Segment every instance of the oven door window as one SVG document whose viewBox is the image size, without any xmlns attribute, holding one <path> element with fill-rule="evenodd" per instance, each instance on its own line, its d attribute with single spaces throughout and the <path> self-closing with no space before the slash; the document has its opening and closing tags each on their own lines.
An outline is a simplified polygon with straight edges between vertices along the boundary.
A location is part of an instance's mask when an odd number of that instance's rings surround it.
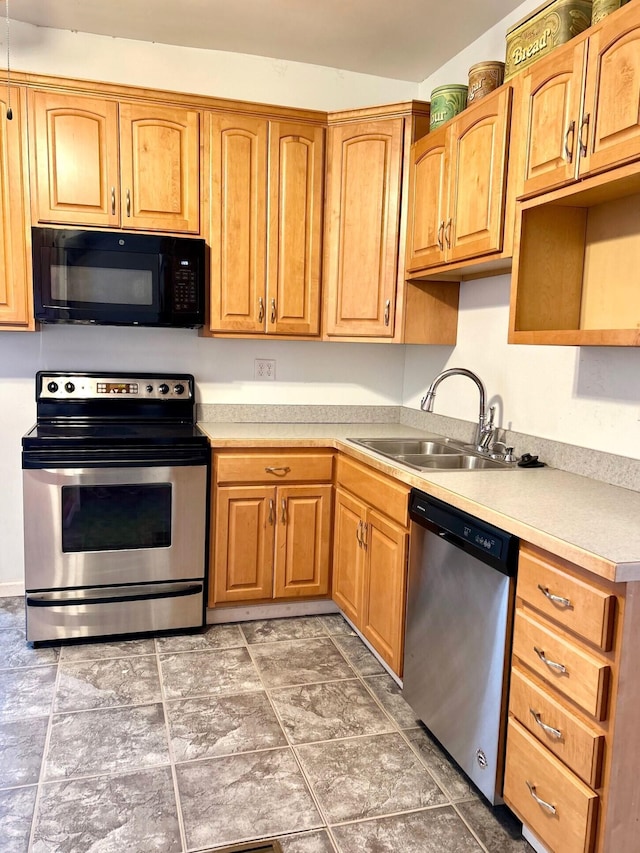
<svg viewBox="0 0 640 853">
<path fill-rule="evenodd" d="M 170 483 L 147 484 L 72 486 L 63 486 L 61 506 L 62 514 L 62 549 L 64 553 L 132 550 L 137 549 L 168 548 L 171 544 L 171 521 L 172 487 Z"/>
</svg>

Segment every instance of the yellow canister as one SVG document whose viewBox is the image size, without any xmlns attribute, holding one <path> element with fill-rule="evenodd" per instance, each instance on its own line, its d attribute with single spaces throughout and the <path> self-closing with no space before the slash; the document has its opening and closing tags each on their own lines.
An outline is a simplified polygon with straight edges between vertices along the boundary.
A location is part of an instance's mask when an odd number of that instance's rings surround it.
<svg viewBox="0 0 640 853">
<path fill-rule="evenodd" d="M 431 93 L 430 112 L 430 130 L 433 130 L 452 118 L 466 108 L 467 102 L 467 98 L 468 86 L 459 84 L 447 84 L 435 88 Z"/>
<path fill-rule="evenodd" d="M 485 61 L 473 65 L 469 70 L 469 74 L 468 95 L 467 102 L 471 103 L 480 99 L 502 85 L 504 79 L 505 63 L 500 61 Z"/>
<path fill-rule="evenodd" d="M 604 18 L 628 2 L 628 0 L 593 0 L 592 5 L 592 17 L 591 21 L 592 25 L 597 23 Z"/>
</svg>

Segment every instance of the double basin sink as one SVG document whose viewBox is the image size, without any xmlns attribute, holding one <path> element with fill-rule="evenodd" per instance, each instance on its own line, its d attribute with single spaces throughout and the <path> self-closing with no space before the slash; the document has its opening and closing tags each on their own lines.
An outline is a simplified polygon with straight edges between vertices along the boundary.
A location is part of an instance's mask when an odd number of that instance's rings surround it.
<svg viewBox="0 0 640 853">
<path fill-rule="evenodd" d="M 373 439 L 359 438 L 348 439 L 353 443 L 359 445 L 402 464 L 418 470 L 485 470 L 490 469 L 513 470 L 514 464 L 471 450 L 469 446 L 443 437 L 434 437 L 430 438 L 377 438 Z"/>
</svg>

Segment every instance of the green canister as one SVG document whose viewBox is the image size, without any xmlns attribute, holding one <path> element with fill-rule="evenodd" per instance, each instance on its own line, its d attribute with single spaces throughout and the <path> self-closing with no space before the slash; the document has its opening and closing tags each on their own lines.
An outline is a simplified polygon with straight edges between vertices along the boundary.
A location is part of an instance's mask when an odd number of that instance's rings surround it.
<svg viewBox="0 0 640 853">
<path fill-rule="evenodd" d="M 592 5 L 592 25 L 597 23 L 614 11 L 615 11 L 623 5 L 625 5 L 628 0 L 593 0 Z"/>
<path fill-rule="evenodd" d="M 433 130 L 441 125 L 465 109 L 467 104 L 468 86 L 459 84 L 447 84 L 435 88 L 431 94 L 430 119 L 430 130 Z"/>
</svg>

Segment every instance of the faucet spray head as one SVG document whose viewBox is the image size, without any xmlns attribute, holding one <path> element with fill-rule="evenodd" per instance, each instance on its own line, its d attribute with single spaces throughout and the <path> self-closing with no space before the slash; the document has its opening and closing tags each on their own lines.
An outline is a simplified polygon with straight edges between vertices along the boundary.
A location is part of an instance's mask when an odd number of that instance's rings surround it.
<svg viewBox="0 0 640 853">
<path fill-rule="evenodd" d="M 428 412 L 433 412 L 433 408 L 435 396 L 435 392 L 429 389 L 426 394 L 422 399 L 420 404 L 421 410 Z"/>
</svg>

